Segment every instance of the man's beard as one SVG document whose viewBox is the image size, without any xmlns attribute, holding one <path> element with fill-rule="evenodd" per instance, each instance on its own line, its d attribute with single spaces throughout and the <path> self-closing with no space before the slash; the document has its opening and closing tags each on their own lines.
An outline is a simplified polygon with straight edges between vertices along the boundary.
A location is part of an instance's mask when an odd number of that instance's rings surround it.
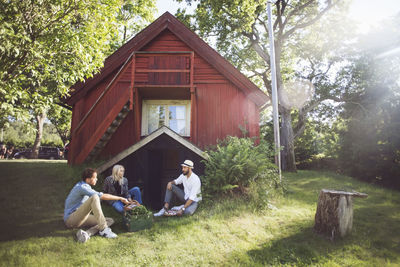
<svg viewBox="0 0 400 267">
<path fill-rule="evenodd" d="M 189 170 L 185 170 L 187 171 L 182 171 L 183 174 L 186 175 L 189 173 Z"/>
</svg>

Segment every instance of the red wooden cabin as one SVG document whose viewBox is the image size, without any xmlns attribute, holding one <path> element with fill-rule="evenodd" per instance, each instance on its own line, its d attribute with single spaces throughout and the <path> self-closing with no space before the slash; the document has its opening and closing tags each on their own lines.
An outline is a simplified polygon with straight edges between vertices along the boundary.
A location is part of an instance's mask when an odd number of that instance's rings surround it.
<svg viewBox="0 0 400 267">
<path fill-rule="evenodd" d="M 72 118 L 70 151 L 67 159 L 71 165 L 101 159 L 107 162 L 100 167 L 100 171 L 105 171 L 117 162 L 125 164 L 130 183 L 151 187 L 150 175 L 163 177 L 157 184 L 172 178 L 167 176 L 180 172 L 179 162 L 188 157 L 192 158 L 197 166 L 201 166 L 201 150 L 230 135 L 242 136 L 239 126 L 245 126 L 250 136 L 259 136 L 259 110 L 270 100 L 263 92 L 187 27 L 168 12 L 164 14 L 106 59 L 103 70 L 92 78 L 73 86 L 71 96 L 64 102 L 73 107 Z M 164 125 L 170 127 L 163 130 L 158 129 Z M 158 173 L 152 173 L 157 165 Z"/>
</svg>

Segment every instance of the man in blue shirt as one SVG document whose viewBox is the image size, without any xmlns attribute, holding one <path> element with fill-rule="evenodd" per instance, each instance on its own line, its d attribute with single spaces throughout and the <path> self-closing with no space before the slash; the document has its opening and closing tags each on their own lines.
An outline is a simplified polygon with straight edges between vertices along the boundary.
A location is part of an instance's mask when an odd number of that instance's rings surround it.
<svg viewBox="0 0 400 267">
<path fill-rule="evenodd" d="M 102 236 L 108 238 L 116 238 L 117 236 L 109 227 L 114 223 L 113 218 L 105 218 L 100 204 L 100 200 L 119 200 L 125 204 L 131 203 L 125 198 L 95 191 L 90 187 L 96 185 L 97 181 L 97 174 L 96 170 L 87 167 L 82 174 L 82 181 L 78 182 L 72 189 L 67 197 L 65 202 L 64 219 L 65 225 L 69 228 L 89 227 L 89 229 L 85 231 L 80 229 L 77 233 L 77 240 L 82 243 L 87 241 L 93 235 L 98 233 Z"/>
</svg>

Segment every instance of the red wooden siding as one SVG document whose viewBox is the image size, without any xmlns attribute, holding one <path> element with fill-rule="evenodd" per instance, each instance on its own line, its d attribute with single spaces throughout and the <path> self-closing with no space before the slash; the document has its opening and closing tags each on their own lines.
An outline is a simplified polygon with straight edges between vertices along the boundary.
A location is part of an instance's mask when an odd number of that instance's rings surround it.
<svg viewBox="0 0 400 267">
<path fill-rule="evenodd" d="M 147 51 L 192 51 L 192 49 L 188 46 L 180 39 L 170 31 L 167 29 L 162 32 L 149 43 L 140 50 Z"/>
<path fill-rule="evenodd" d="M 242 136 L 239 126 L 246 126 L 250 136 L 259 136 L 259 110 L 256 104 L 247 97 L 244 92 L 228 80 L 201 56 L 194 52 L 194 62 L 191 62 L 192 53 L 185 53 L 150 55 L 137 53 L 134 58 L 135 62 L 135 71 L 134 75 L 130 64 L 119 77 L 114 89 L 108 96 L 101 108 L 96 111 L 96 119 L 92 118 L 87 127 L 72 141 L 74 149 L 71 149 L 70 157 L 75 158 L 80 154 L 79 148 L 85 147 L 85 143 L 98 128 L 102 118 L 106 118 L 117 102 L 126 97 L 127 92 L 134 95 L 135 105 L 121 124 L 101 153 L 100 158 L 110 158 L 137 142 L 140 137 L 142 99 L 191 99 L 192 105 L 192 123 L 191 130 L 192 142 L 204 149 L 229 135 Z M 72 132 L 118 72 L 116 70 L 90 90 L 86 95 L 76 102 L 73 109 Z M 159 51 L 192 52 L 191 48 L 183 41 L 170 31 L 166 29 L 143 47 L 142 51 L 154 52 Z M 194 86 L 193 95 L 195 99 L 191 98 L 190 89 L 191 82 Z M 133 77 L 135 84 L 133 91 L 129 91 Z M 157 72 L 170 68 L 168 73 Z M 176 85 L 182 87 L 165 87 L 165 85 Z M 161 85 L 154 87 L 146 87 L 146 85 Z"/>
<path fill-rule="evenodd" d="M 203 84 L 197 85 L 197 101 L 198 121 L 197 125 L 198 129 L 198 140 L 197 145 L 202 148 L 216 144 L 218 140 L 223 140 L 227 135 L 236 136 L 243 136 L 239 126 L 246 127 L 249 132 L 249 136 L 258 136 L 259 132 L 259 112 L 255 104 L 250 101 L 236 88 L 232 84 L 226 83 L 224 84 Z"/>
</svg>

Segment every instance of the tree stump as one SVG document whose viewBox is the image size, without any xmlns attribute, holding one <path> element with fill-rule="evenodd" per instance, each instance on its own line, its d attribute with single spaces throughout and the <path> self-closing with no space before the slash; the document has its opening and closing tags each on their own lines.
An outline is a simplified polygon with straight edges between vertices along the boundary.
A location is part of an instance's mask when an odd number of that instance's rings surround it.
<svg viewBox="0 0 400 267">
<path fill-rule="evenodd" d="M 317 210 L 315 218 L 314 232 L 328 236 L 332 241 L 338 237 L 343 237 L 351 232 L 353 221 L 353 202 L 352 197 L 360 197 L 364 198 L 368 196 L 367 194 L 355 192 L 350 192 L 322 189 L 319 196 Z"/>
</svg>

